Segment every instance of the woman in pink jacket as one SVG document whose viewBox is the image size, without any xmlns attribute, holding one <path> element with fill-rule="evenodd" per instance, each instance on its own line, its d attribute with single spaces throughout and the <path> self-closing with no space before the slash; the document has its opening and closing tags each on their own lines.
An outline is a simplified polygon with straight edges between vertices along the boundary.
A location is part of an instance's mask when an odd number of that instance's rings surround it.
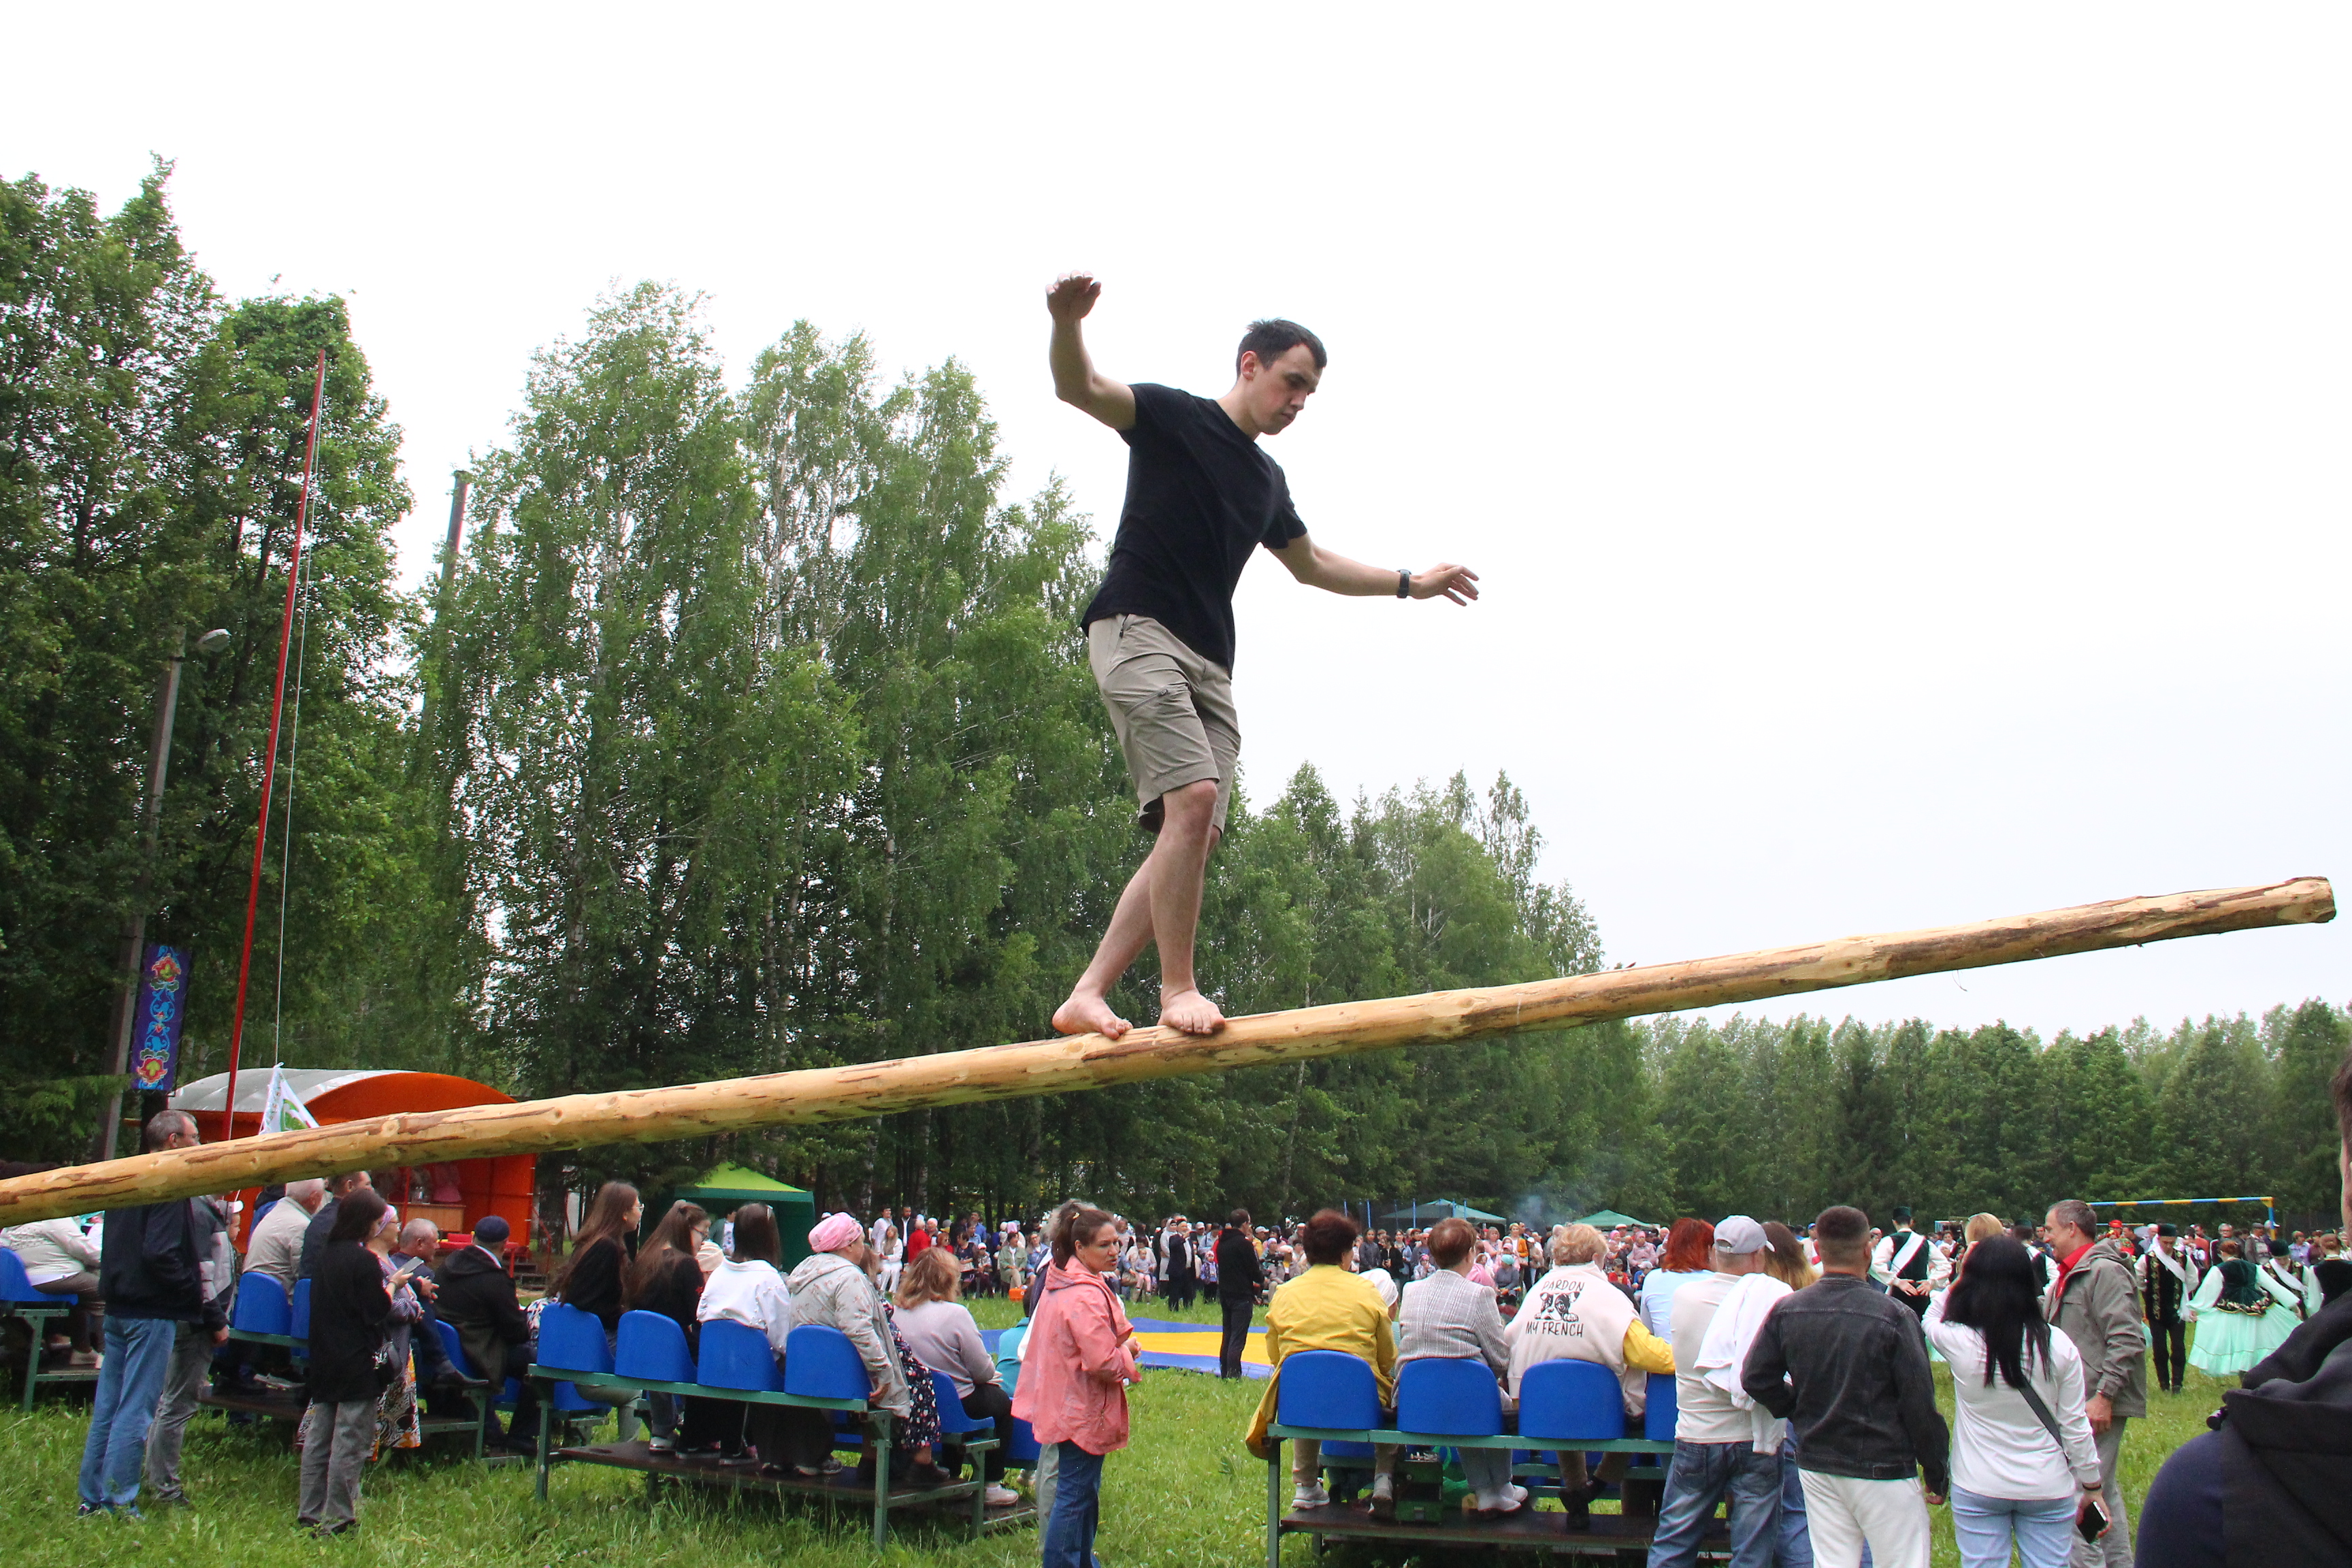
<svg viewBox="0 0 2352 1568">
<path fill-rule="evenodd" d="M 1126 1384 L 1139 1377 L 1139 1345 L 1108 1278 L 1118 1267 L 1118 1239 L 1112 1216 L 1091 1207 L 1079 1209 L 1053 1237 L 1052 1262 L 1037 1283 L 1039 1300 L 1030 1327 L 1013 1414 L 1030 1422 L 1039 1443 L 1055 1445 L 1056 1472 L 1052 1507 L 1043 1537 L 1043 1568 L 1096 1568 L 1093 1545 L 1099 1521 L 1099 1492 L 1104 1457 L 1129 1442 Z"/>
</svg>

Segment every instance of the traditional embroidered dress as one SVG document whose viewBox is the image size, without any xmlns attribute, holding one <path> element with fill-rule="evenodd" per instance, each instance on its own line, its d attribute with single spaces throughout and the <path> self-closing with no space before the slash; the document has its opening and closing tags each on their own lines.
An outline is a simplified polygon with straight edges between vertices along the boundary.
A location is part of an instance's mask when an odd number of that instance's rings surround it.
<svg viewBox="0 0 2352 1568">
<path fill-rule="evenodd" d="M 2185 1311 L 2197 1329 L 2188 1360 L 2189 1365 L 2216 1377 L 2231 1376 L 2252 1368 L 2284 1342 L 2300 1322 L 2291 1289 L 2241 1258 L 2226 1258 L 2210 1271 Z"/>
</svg>

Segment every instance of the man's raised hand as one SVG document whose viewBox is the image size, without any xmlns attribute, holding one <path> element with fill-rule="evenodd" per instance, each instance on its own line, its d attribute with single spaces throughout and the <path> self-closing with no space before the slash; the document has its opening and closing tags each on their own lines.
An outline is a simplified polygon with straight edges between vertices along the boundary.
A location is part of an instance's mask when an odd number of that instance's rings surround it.
<svg viewBox="0 0 2352 1568">
<path fill-rule="evenodd" d="M 1412 576 L 1411 596 L 1417 600 L 1443 596 L 1458 605 L 1465 605 L 1479 596 L 1477 574 L 1465 566 L 1443 563 Z"/>
<path fill-rule="evenodd" d="M 1102 285 L 1089 274 L 1076 272 L 1062 276 L 1048 291 L 1046 300 L 1049 312 L 1057 322 L 1075 322 L 1086 317 L 1100 296 Z"/>
</svg>

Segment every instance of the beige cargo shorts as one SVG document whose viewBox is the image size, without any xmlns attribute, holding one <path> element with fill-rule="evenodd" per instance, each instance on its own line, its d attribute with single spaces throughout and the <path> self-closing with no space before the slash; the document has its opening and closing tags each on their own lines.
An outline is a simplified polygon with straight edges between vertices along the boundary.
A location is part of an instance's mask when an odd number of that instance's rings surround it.
<svg viewBox="0 0 2352 1568">
<path fill-rule="evenodd" d="M 1241 742 L 1228 671 L 1194 651 L 1153 617 L 1118 614 L 1094 621 L 1087 628 L 1090 666 L 1107 707 L 1140 803 L 1139 825 L 1156 835 L 1163 820 L 1162 796 L 1172 789 L 1212 778 L 1219 784 L 1212 824 L 1223 832 Z"/>
</svg>

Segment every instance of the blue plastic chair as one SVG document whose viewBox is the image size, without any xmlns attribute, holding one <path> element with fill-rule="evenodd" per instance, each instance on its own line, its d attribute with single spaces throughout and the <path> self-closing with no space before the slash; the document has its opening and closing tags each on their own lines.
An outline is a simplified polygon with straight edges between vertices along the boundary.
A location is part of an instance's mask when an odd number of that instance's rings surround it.
<svg viewBox="0 0 2352 1568">
<path fill-rule="evenodd" d="M 1377 1376 L 1370 1364 L 1358 1355 L 1338 1351 L 1301 1351 L 1285 1356 L 1278 1369 L 1277 1422 L 1286 1426 L 1358 1430 L 1378 1429 L 1383 1425 Z"/>
<path fill-rule="evenodd" d="M 1016 1417 L 1013 1423 L 1013 1436 L 1006 1448 L 1006 1462 L 1009 1467 L 1018 1468 L 1035 1468 L 1042 1457 L 1042 1448 L 1029 1421 Z"/>
<path fill-rule="evenodd" d="M 994 1424 L 992 1418 L 974 1417 L 967 1414 L 951 1379 L 943 1372 L 933 1371 L 931 1375 L 940 1431 L 944 1436 L 952 1436 L 973 1433 L 993 1433 Z"/>
<path fill-rule="evenodd" d="M 71 1304 L 71 1297 L 54 1296 L 39 1291 L 33 1287 L 18 1256 L 12 1248 L 0 1247 L 0 1300 L 59 1306 Z"/>
<path fill-rule="evenodd" d="M 1625 1430 L 1622 1389 L 1616 1376 L 1598 1363 L 1560 1358 L 1530 1365 L 1522 1379 L 1519 1393 L 1519 1432 L 1522 1436 L 1563 1444 L 1622 1439 Z"/>
<path fill-rule="evenodd" d="M 1669 1442 L 1675 1440 L 1677 1415 L 1676 1382 L 1674 1374 L 1653 1373 L 1648 1375 L 1643 1427 L 1643 1436 L 1654 1441 Z"/>
<path fill-rule="evenodd" d="M 239 1277 L 231 1324 L 232 1329 L 242 1332 L 288 1337 L 291 1332 L 292 1312 L 286 1289 L 271 1275 L 249 1270 Z"/>
<path fill-rule="evenodd" d="M 712 1319 L 701 1322 L 698 1333 L 699 1348 L 695 1382 L 709 1386 L 752 1392 L 787 1392 L 784 1378 L 777 1367 L 773 1352 L 764 1331 L 730 1320 Z"/>
<path fill-rule="evenodd" d="M 621 1315 L 612 1366 L 617 1375 L 650 1383 L 692 1384 L 698 1382 L 696 1367 L 682 1327 L 668 1316 L 646 1310 L 631 1310 Z"/>
<path fill-rule="evenodd" d="M 298 1281 L 291 1297 L 289 1332 L 293 1339 L 307 1342 L 309 1335 L 312 1286 L 312 1280 L 306 1279 Z"/>
<path fill-rule="evenodd" d="M 1483 1360 L 1465 1358 L 1421 1358 L 1403 1363 L 1398 1380 L 1398 1429 L 1412 1433 L 1436 1436 L 1492 1436 L 1502 1433 L 1501 1393 L 1494 1375 Z"/>
<path fill-rule="evenodd" d="M 559 1302 L 551 1302 L 541 1310 L 534 1362 L 542 1368 L 601 1374 L 613 1372 L 612 1352 L 600 1320 L 583 1310 Z"/>
<path fill-rule="evenodd" d="M 856 1347 L 837 1330 L 822 1325 L 803 1324 L 790 1331 L 786 1343 L 782 1391 L 800 1397 L 866 1400 L 873 1385 Z M 709 1331 L 715 1324 L 704 1324 L 706 1353 Z"/>
<path fill-rule="evenodd" d="M 458 1331 L 450 1322 L 436 1317 L 434 1324 L 452 1369 L 464 1378 L 478 1381 L 480 1375 L 473 1367 L 466 1352 Z"/>
</svg>

